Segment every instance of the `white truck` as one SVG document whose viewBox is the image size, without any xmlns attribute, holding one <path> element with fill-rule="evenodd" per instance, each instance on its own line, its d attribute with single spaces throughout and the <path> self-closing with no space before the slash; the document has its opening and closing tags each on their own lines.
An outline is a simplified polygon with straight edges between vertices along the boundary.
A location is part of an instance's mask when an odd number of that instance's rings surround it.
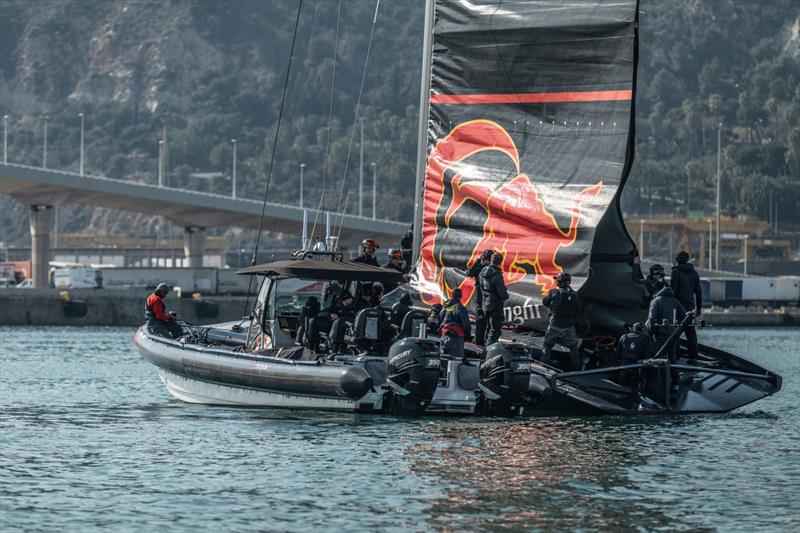
<svg viewBox="0 0 800 533">
<path fill-rule="evenodd" d="M 102 273 L 97 269 L 87 266 L 67 266 L 53 269 L 53 287 L 61 289 L 102 288 Z"/>
</svg>

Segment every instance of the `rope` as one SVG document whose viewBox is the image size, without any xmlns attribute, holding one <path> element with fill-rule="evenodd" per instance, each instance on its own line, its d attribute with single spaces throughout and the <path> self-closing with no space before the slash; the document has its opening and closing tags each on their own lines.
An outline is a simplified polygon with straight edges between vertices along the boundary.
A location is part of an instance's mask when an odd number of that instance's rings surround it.
<svg viewBox="0 0 800 533">
<path fill-rule="evenodd" d="M 336 212 L 338 213 L 341 206 L 342 199 L 351 153 L 356 127 L 358 121 L 360 105 L 366 78 L 368 64 L 371 52 L 371 48 L 373 40 L 374 32 L 376 25 L 380 0 L 376 0 L 376 4 L 368 43 L 360 87 L 355 109 L 355 113 L 345 165 L 344 172 L 338 198 Z M 337 234 L 337 243 L 341 233 L 345 213 L 342 209 L 339 227 Z"/>
<path fill-rule="evenodd" d="M 336 33 L 334 49 L 334 57 L 330 98 L 329 105 L 329 116 L 327 137 L 325 147 L 322 174 L 322 194 L 320 206 L 323 210 L 326 207 L 324 202 L 326 187 L 328 162 L 332 125 L 332 118 L 334 99 L 338 47 L 341 14 L 342 0 L 339 0 L 337 12 L 337 18 Z M 320 213 L 320 209 L 318 208 L 315 216 L 311 234 L 314 234 Z"/>
<path fill-rule="evenodd" d="M 267 178 L 261 212 L 256 244 L 251 261 L 251 265 L 255 265 L 263 227 L 263 223 L 267 201 L 269 191 L 279 135 L 290 76 L 292 61 L 296 40 L 303 0 L 299 0 L 290 53 L 279 112 L 275 135 L 273 140 L 272 151 L 267 174 Z M 248 287 L 248 291 L 245 306 L 245 313 L 247 312 L 252 286 L 253 275 L 251 275 Z"/>
</svg>

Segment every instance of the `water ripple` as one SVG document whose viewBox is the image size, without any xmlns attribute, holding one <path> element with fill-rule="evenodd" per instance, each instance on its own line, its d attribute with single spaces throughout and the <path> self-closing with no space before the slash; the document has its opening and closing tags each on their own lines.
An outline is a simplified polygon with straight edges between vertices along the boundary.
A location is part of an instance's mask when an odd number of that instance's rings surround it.
<svg viewBox="0 0 800 533">
<path fill-rule="evenodd" d="M 703 339 L 748 355 L 784 375 L 784 392 L 740 411 L 721 416 L 492 419 L 426 418 L 414 421 L 385 416 L 192 406 L 170 399 L 152 367 L 140 359 L 131 346 L 129 329 L 0 328 L 0 525 L 4 530 L 184 530 L 188 529 L 263 530 L 464 531 L 509 530 L 717 531 L 788 530 L 798 523 L 800 476 L 798 366 L 799 330 L 717 330 Z M 42 336 L 59 342 L 40 343 Z"/>
</svg>

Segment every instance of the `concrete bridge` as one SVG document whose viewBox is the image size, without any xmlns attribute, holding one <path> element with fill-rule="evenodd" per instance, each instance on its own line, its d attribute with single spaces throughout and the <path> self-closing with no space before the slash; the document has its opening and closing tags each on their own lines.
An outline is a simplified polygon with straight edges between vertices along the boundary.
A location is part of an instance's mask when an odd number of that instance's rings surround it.
<svg viewBox="0 0 800 533">
<path fill-rule="evenodd" d="M 53 205 L 86 204 L 108 208 L 163 216 L 184 229 L 184 251 L 189 267 L 202 266 L 202 258 L 205 248 L 205 229 L 212 227 L 238 227 L 258 229 L 262 208 L 262 201 L 234 198 L 220 195 L 158 186 L 16 164 L 0 163 L 0 191 L 29 206 L 33 285 L 46 288 L 50 253 L 50 232 L 53 225 Z M 346 246 L 354 244 L 367 236 L 392 243 L 408 229 L 409 223 L 388 221 L 350 215 L 332 216 L 337 225 L 341 222 L 341 243 Z M 265 210 L 263 230 L 268 231 L 302 234 L 303 208 L 268 202 Z M 324 236 L 325 213 L 309 210 L 310 224 L 317 217 L 317 234 Z"/>
</svg>

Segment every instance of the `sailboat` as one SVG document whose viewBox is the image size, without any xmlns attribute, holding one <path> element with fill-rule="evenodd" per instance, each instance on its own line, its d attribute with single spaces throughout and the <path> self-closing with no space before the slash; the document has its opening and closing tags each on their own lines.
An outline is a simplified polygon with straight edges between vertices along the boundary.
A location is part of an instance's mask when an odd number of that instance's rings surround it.
<svg viewBox="0 0 800 533">
<path fill-rule="evenodd" d="M 505 322 L 512 327 L 504 337 L 527 348 L 539 360 L 549 315 L 541 301 L 556 286 L 555 275 L 568 271 L 584 306 L 580 354 L 587 363 L 580 373 L 534 363 L 534 373 L 545 377 L 552 386 L 553 400 L 550 405 L 573 412 L 634 413 L 725 412 L 779 391 L 781 377 L 743 358 L 703 345 L 697 362 L 687 363 L 687 347 L 681 344 L 674 364 L 657 352 L 652 359 L 621 367 L 612 350 L 629 323 L 645 322 L 649 302 L 639 273 L 637 248 L 626 229 L 619 204 L 634 158 L 636 77 L 638 57 L 638 0 L 553 2 L 512 1 L 439 2 L 428 12 L 422 94 L 415 225 L 418 247 L 416 288 L 428 304 L 441 303 L 458 287 L 468 302 L 474 293 L 474 279 L 466 273 L 486 249 L 501 252 L 503 277 L 511 297 L 504 305 Z"/>
<path fill-rule="evenodd" d="M 699 362 L 678 361 L 658 357 L 623 366 L 607 356 L 626 324 L 643 320 L 647 302 L 636 270 L 637 250 L 625 227 L 618 203 L 633 161 L 638 21 L 637 0 L 555 2 L 426 0 L 418 156 L 415 196 L 415 274 L 410 285 L 396 289 L 373 307 L 362 308 L 350 322 L 336 319 L 320 340 L 309 333 L 317 308 L 309 304 L 359 291 L 366 283 L 402 281 L 394 271 L 345 261 L 331 233 L 321 248 L 299 250 L 291 260 L 255 265 L 239 271 L 262 281 L 253 312 L 247 321 L 185 328 L 185 335 L 171 340 L 144 325 L 133 338 L 143 357 L 154 364 L 171 395 L 186 402 L 420 415 L 431 413 L 504 416 L 531 413 L 663 414 L 728 411 L 780 391 L 781 377 L 739 356 L 702 345 Z M 500 342 L 484 348 L 468 343 L 463 359 L 443 354 L 437 330 L 429 327 L 427 307 L 444 301 L 459 287 L 466 305 L 474 298 L 473 280 L 466 272 L 486 248 L 501 252 L 503 277 L 511 295 L 503 310 L 508 328 Z M 577 373 L 541 363 L 541 336 L 549 316 L 541 301 L 555 285 L 554 275 L 569 271 L 585 306 L 586 323 L 580 352 L 588 363 Z M 401 295 L 407 293 L 418 301 L 397 323 L 390 322 Z"/>
</svg>

